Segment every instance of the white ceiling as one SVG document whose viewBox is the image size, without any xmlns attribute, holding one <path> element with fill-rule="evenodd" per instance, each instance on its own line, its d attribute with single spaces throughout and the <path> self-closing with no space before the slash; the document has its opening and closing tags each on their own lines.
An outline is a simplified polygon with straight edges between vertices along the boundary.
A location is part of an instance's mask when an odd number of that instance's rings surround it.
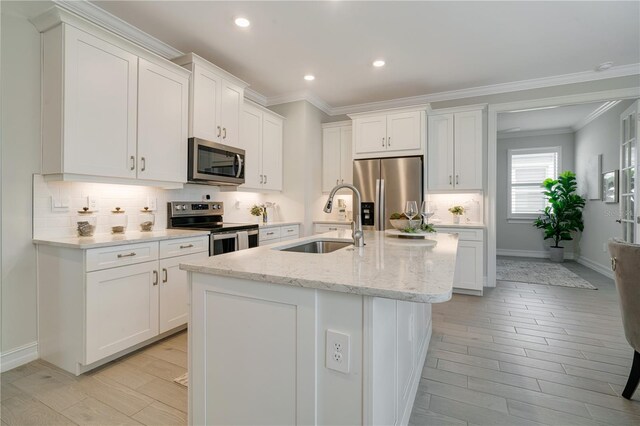
<svg viewBox="0 0 640 426">
<path fill-rule="evenodd" d="M 607 106 L 605 103 L 594 103 L 565 106 L 549 109 L 545 109 L 529 111 L 504 113 L 498 115 L 498 132 L 502 132 L 504 136 L 511 133 L 558 129 L 575 130 L 585 124 L 585 120 L 591 117 L 593 113 L 597 110 Z"/>
<path fill-rule="evenodd" d="M 253 89 L 268 97 L 272 97 L 308 89 L 333 107 L 400 98 L 593 70 L 598 63 L 613 61 L 617 66 L 640 63 L 640 2 L 354 2 L 342 1 L 312 2 L 96 1 L 95 4 L 183 52 L 193 51 L 250 83 Z M 232 21 L 239 15 L 251 19 L 251 28 L 238 29 Z M 377 58 L 385 58 L 388 66 L 375 70 L 370 63 Z M 308 83 L 301 78 L 307 73 L 314 73 L 316 80 Z"/>
</svg>

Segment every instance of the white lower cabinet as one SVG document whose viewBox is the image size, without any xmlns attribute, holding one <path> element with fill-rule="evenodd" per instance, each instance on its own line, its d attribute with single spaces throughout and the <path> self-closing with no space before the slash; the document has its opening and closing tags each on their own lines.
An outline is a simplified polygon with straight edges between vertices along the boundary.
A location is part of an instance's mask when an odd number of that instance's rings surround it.
<svg viewBox="0 0 640 426">
<path fill-rule="evenodd" d="M 261 227 L 259 233 L 259 246 L 263 246 L 277 243 L 288 240 L 295 239 L 300 237 L 300 225 L 296 224 L 291 225 L 279 226 L 269 226 Z"/>
<path fill-rule="evenodd" d="M 178 329 L 188 323 L 188 274 L 178 268 L 180 263 L 194 261 L 208 257 L 208 235 L 174 240 L 158 241 L 90 249 L 67 248 L 45 245 L 38 246 L 39 299 L 39 354 L 42 359 L 75 374 L 81 374 L 147 343 L 167 332 Z"/>
<path fill-rule="evenodd" d="M 454 276 L 454 291 L 465 292 L 476 294 L 482 294 L 484 282 L 484 233 L 482 229 L 446 228 L 437 227 L 437 232 L 453 233 L 457 233 L 459 238 L 455 275 Z"/>
</svg>

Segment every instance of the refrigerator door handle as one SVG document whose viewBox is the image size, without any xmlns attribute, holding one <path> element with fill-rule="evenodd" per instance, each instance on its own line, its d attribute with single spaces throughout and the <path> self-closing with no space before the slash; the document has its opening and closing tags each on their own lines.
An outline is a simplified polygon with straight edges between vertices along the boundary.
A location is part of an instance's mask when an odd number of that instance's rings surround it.
<svg viewBox="0 0 640 426">
<path fill-rule="evenodd" d="M 380 227 L 380 218 L 378 212 L 379 214 L 380 206 L 380 179 L 376 179 L 375 187 L 374 214 L 374 229 L 379 231 Z"/>
<path fill-rule="evenodd" d="M 378 180 L 379 184 L 379 191 L 378 216 L 379 220 L 378 221 L 378 230 L 383 231 L 385 228 L 386 223 L 385 210 L 385 180 L 383 179 Z"/>
</svg>

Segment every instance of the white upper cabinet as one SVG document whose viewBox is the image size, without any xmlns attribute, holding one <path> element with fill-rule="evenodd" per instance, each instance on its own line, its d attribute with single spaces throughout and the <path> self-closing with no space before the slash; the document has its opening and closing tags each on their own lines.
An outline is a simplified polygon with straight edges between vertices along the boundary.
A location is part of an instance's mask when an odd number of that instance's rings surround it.
<svg viewBox="0 0 640 426">
<path fill-rule="evenodd" d="M 483 154 L 484 140 L 483 109 L 475 109 L 475 110 L 440 113 L 428 116 L 428 133 L 427 168 L 428 180 L 427 185 L 429 190 L 483 190 L 483 168 L 485 163 Z"/>
<path fill-rule="evenodd" d="M 354 131 L 353 140 L 354 145 L 352 150 L 354 158 L 369 158 L 395 156 L 424 155 L 426 117 L 425 106 L 418 107 L 399 109 L 372 113 L 352 114 Z"/>
<path fill-rule="evenodd" d="M 131 43 L 60 8 L 55 7 L 31 21 L 42 33 L 42 172 L 47 180 L 86 180 L 117 183 L 138 183 L 172 186 L 186 182 L 186 140 L 189 72 L 135 44 Z"/>
<path fill-rule="evenodd" d="M 244 101 L 240 133 L 240 148 L 245 149 L 245 183 L 239 188 L 248 189 L 281 191 L 283 186 L 283 117 L 272 112 L 249 101 Z"/>
<path fill-rule="evenodd" d="M 248 84 L 193 53 L 190 53 L 174 60 L 174 62 L 190 70 L 192 74 L 190 93 L 189 137 L 195 137 L 236 147 L 240 147 L 240 131 L 244 92 Z"/>
<path fill-rule="evenodd" d="M 144 179 L 181 182 L 186 180 L 187 153 L 188 84 L 189 78 L 141 59 L 139 60 L 138 97 L 138 176 Z"/>
<path fill-rule="evenodd" d="M 322 188 L 323 192 L 330 192 L 335 185 L 343 183 L 352 183 L 353 166 L 352 149 L 352 130 L 351 123 L 345 122 L 341 123 L 330 123 L 323 125 L 322 181 Z"/>
</svg>

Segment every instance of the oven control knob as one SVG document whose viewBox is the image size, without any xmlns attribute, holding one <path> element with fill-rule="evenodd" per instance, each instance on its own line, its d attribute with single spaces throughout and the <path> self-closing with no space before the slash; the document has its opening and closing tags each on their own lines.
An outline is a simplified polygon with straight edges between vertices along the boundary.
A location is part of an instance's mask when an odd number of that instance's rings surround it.
<svg viewBox="0 0 640 426">
<path fill-rule="evenodd" d="M 218 209 L 221 209 L 222 207 L 219 203 L 217 206 Z"/>
<path fill-rule="evenodd" d="M 182 208 L 182 206 L 180 205 L 176 205 L 175 208 L 177 210 L 181 210 Z"/>
<path fill-rule="evenodd" d="M 215 210 L 216 209 L 220 209 L 220 205 L 218 204 L 217 204 L 213 206 Z"/>
<path fill-rule="evenodd" d="M 183 206 L 182 204 L 182 209 L 185 210 L 187 210 L 187 206 L 185 203 Z"/>
</svg>

